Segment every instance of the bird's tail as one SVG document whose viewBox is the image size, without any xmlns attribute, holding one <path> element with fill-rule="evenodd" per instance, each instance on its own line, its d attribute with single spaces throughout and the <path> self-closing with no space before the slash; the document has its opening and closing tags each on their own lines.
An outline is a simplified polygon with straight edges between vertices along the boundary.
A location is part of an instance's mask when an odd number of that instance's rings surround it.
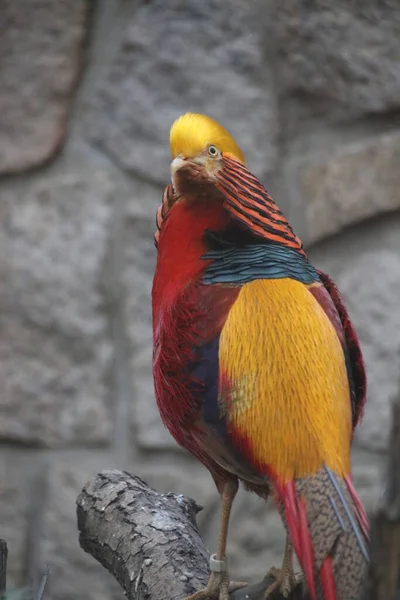
<svg viewBox="0 0 400 600">
<path fill-rule="evenodd" d="M 287 528 L 304 575 L 309 594 L 312 600 L 358 600 L 364 584 L 368 559 L 368 520 L 364 509 L 352 485 L 350 476 L 343 478 L 339 477 L 328 468 L 325 467 L 313 475 L 300 478 L 284 484 L 276 483 L 275 487 L 279 509 Z"/>
</svg>

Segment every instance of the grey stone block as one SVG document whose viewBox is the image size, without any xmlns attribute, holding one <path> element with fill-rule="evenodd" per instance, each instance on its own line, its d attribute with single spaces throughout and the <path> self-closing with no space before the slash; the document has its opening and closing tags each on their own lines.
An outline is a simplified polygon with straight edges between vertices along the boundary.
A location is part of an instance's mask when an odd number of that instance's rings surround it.
<svg viewBox="0 0 400 600">
<path fill-rule="evenodd" d="M 56 0 L 3 0 L 1 7 L 0 36 L 0 55 L 2 59 L 0 74 L 0 173 L 19 172 L 39 165 L 52 158 L 62 145 L 66 131 L 68 114 L 81 68 L 83 48 L 87 33 L 90 3 L 85 0 L 70 0 L 67 4 Z"/>
<path fill-rule="evenodd" d="M 108 385 L 112 348 L 101 287 L 102 267 L 107 251 L 110 222 L 112 217 L 111 180 L 103 170 L 84 175 L 75 172 L 41 178 L 23 194 L 15 189 L 2 197 L 2 225 L 0 229 L 0 269 L 2 280 L 0 295 L 0 439 L 28 444 L 55 445 L 68 443 L 95 444 L 108 442 L 113 424 Z"/>
<path fill-rule="evenodd" d="M 260 11 L 265 23 L 266 33 L 264 37 L 267 57 L 273 61 L 283 117 L 288 133 L 303 130 L 309 126 L 311 120 L 336 122 L 349 120 L 373 113 L 381 113 L 400 109 L 400 68 L 398 58 L 398 41 L 400 34 L 400 16 L 397 0 L 358 2 L 319 0 L 313 3 L 306 0 L 274 0 L 265 11 Z"/>
</svg>

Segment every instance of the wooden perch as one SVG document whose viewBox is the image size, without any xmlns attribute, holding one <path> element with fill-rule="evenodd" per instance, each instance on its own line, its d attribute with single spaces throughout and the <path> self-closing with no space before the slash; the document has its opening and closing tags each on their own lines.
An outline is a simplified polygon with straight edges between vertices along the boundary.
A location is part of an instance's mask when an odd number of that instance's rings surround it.
<svg viewBox="0 0 400 600">
<path fill-rule="evenodd" d="M 120 471 L 104 471 L 87 483 L 77 500 L 77 512 L 81 546 L 114 575 L 126 593 L 128 600 L 178 600 L 202 588 L 207 583 L 209 555 L 197 529 L 195 518 L 200 508 L 193 500 L 172 494 L 160 494 L 150 488 L 139 478 Z M 393 424 L 389 447 L 388 475 L 385 493 L 372 523 L 371 564 L 364 600 L 400 600 L 400 398 L 393 408 Z M 230 600 L 263 600 L 264 592 L 273 580 L 265 578 L 262 582 L 231 593 Z M 290 596 L 288 600 L 300 600 L 303 590 L 299 585 Z M 280 593 L 275 592 L 268 600 L 284 600 Z"/>
<path fill-rule="evenodd" d="M 102 472 L 87 483 L 77 499 L 77 513 L 81 547 L 99 561 L 107 570 L 113 574 L 124 590 L 129 600 L 175 600 L 183 598 L 200 589 L 207 583 L 209 554 L 204 545 L 197 528 L 195 517 L 201 508 L 191 499 L 178 495 L 157 493 L 138 477 L 115 470 Z M 262 582 L 241 589 L 231 594 L 231 600 L 262 600 L 264 592 L 273 580 L 265 578 Z M 290 595 L 290 600 L 300 600 L 302 591 L 300 586 Z M 270 596 L 270 600 L 284 600 L 279 592 Z"/>
</svg>

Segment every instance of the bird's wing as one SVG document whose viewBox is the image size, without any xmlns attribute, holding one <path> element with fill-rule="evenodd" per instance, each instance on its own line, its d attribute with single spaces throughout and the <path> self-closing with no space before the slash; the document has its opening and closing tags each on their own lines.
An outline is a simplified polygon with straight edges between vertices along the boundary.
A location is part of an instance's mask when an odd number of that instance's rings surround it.
<svg viewBox="0 0 400 600">
<path fill-rule="evenodd" d="M 336 472 L 349 472 L 349 453 L 351 434 L 351 416 L 348 378 L 340 340 L 324 310 L 305 284 L 290 278 L 275 279 L 255 280 L 243 285 L 237 298 L 230 309 L 219 338 L 219 402 L 228 417 L 230 434 L 244 450 L 249 444 L 248 459 L 261 473 L 278 472 L 285 478 L 299 477 L 317 470 L 325 462 Z"/>
<path fill-rule="evenodd" d="M 332 318 L 336 322 L 335 326 L 341 338 L 343 337 L 343 345 L 345 350 L 349 373 L 349 377 L 352 382 L 352 397 L 353 429 L 358 424 L 362 416 L 366 400 L 367 380 L 365 367 L 362 353 L 358 337 L 349 316 L 348 312 L 338 288 L 330 277 L 319 269 L 317 273 L 326 291 L 329 295 L 330 301 L 334 306 L 340 322 L 338 326 L 336 317 Z M 330 304 L 325 301 L 321 303 L 325 306 Z"/>
</svg>

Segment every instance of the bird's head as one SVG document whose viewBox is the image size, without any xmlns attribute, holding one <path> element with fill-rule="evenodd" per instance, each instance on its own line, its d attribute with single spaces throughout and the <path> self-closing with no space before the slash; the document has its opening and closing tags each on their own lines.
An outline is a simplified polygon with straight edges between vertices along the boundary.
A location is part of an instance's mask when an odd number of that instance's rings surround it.
<svg viewBox="0 0 400 600">
<path fill-rule="evenodd" d="M 243 153 L 229 132 L 213 119 L 205 115 L 192 113 L 186 113 L 177 119 L 172 125 L 170 133 L 170 146 L 172 159 L 171 168 L 172 181 L 175 191 L 179 194 L 202 196 L 209 195 L 215 180 L 215 175 L 223 166 L 223 156 L 231 156 L 244 164 L 245 160 Z"/>
</svg>

